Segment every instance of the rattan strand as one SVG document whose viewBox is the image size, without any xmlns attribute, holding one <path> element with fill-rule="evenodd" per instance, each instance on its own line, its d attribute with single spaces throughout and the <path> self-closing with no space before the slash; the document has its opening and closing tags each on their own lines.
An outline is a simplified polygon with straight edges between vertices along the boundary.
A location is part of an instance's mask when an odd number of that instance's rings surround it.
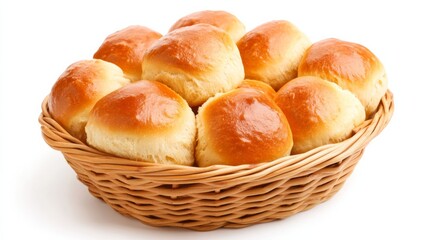
<svg viewBox="0 0 429 240">
<path fill-rule="evenodd" d="M 271 162 L 254 165 L 226 166 L 214 166 L 203 168 L 172 165 L 164 165 L 135 161 L 110 155 L 91 148 L 69 134 L 50 116 L 45 99 L 42 105 L 42 112 L 39 118 L 44 139 L 51 147 L 62 152 L 68 163 L 77 174 L 79 180 L 85 184 L 93 195 L 103 200 L 119 213 L 133 217 L 148 225 L 179 227 L 202 231 L 212 230 L 223 227 L 230 228 L 239 228 L 258 223 L 267 222 L 287 217 L 312 207 L 331 198 L 342 186 L 362 155 L 367 144 L 385 128 L 392 116 L 394 107 L 392 94 L 389 90 L 380 103 L 378 110 L 373 117 L 354 130 L 355 134 L 350 138 L 340 143 L 323 146 L 302 154 L 282 158 Z"/>
</svg>

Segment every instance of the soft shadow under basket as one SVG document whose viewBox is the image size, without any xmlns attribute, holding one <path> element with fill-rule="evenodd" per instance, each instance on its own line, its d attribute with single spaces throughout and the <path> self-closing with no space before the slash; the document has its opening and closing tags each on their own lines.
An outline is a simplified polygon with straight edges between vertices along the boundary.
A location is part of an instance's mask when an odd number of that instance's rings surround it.
<svg viewBox="0 0 429 240">
<path fill-rule="evenodd" d="M 377 112 L 354 131 L 354 135 L 343 142 L 322 146 L 302 154 L 285 157 L 270 162 L 253 165 L 227 166 L 214 166 L 202 168 L 173 165 L 164 165 L 135 161 L 106 154 L 86 145 L 66 132 L 50 115 L 46 97 L 42 106 L 42 112 L 39 118 L 44 139 L 52 148 L 61 151 L 69 164 L 77 174 L 79 180 L 87 186 L 91 194 L 101 199 L 121 214 L 131 216 L 146 224 L 154 226 L 171 226 L 203 231 L 224 227 L 229 228 L 239 228 L 255 224 L 284 218 L 308 209 L 331 198 L 341 187 L 361 157 L 367 144 L 385 128 L 392 116 L 394 107 L 392 94 L 389 90 L 380 102 Z"/>
</svg>

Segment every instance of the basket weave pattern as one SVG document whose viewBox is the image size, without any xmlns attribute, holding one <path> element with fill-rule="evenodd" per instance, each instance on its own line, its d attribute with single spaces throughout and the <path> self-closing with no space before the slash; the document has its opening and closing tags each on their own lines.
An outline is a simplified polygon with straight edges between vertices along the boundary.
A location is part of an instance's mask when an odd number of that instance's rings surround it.
<svg viewBox="0 0 429 240">
<path fill-rule="evenodd" d="M 154 226 L 171 226 L 203 231 L 216 229 L 221 227 L 232 228 L 240 228 L 254 224 L 281 219 L 310 208 L 329 199 L 339 190 L 361 157 L 367 144 L 385 128 L 393 113 L 393 96 L 389 90 L 383 98 L 375 115 L 356 129 L 352 137 L 340 143 L 323 146 L 302 154 L 285 157 L 271 162 L 253 165 L 227 166 L 214 166 L 203 168 L 172 165 L 164 165 L 135 161 L 106 154 L 88 146 L 69 134 L 52 118 L 47 107 L 47 98 L 42 105 L 42 112 L 39 118 L 44 139 L 51 147 L 62 152 L 67 161 L 77 174 L 79 180 L 85 184 L 93 195 L 101 199 L 121 214 L 131 216 L 146 224 Z"/>
</svg>

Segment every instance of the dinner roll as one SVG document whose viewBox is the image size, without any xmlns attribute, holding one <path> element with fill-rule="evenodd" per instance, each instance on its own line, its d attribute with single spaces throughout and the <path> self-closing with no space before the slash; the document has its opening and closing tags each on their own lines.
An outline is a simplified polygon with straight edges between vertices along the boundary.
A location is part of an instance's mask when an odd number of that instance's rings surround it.
<svg viewBox="0 0 429 240">
<path fill-rule="evenodd" d="M 387 80 L 385 71 L 383 65 L 375 55 L 368 49 L 362 45 L 331 38 L 314 43 L 306 52 L 301 61 L 298 70 L 298 76 L 304 76 L 308 75 L 317 76 L 336 83 L 343 88 L 349 90 L 357 96 L 365 108 L 367 116 L 370 116 L 377 108 L 381 99 L 387 90 Z"/>
<path fill-rule="evenodd" d="M 86 129 L 88 144 L 102 151 L 126 158 L 156 163 L 167 164 L 193 165 L 196 129 L 194 114 L 184 99 L 162 83 L 151 81 L 141 80 L 117 90 L 99 100 L 90 113 Z"/>
<path fill-rule="evenodd" d="M 73 136 L 84 142 L 86 138 L 84 128 L 87 122 L 89 112 L 98 100 L 107 94 L 129 83 L 129 80 L 123 76 L 122 70 L 114 64 L 101 60 L 84 60 L 76 62 L 69 66 L 60 76 L 52 88 L 48 101 L 48 105 L 49 111 L 53 118 L 59 123 Z"/>
<path fill-rule="evenodd" d="M 352 135 L 352 130 L 359 125 L 365 120 L 365 113 L 364 108 L 358 99 L 348 90 L 344 90 L 334 83 L 312 76 L 299 77 L 287 83 L 277 92 L 276 103 L 282 109 L 288 120 L 292 131 L 294 144 L 292 151 L 293 154 L 302 153 L 322 145 L 339 142 L 344 140 Z"/>
<path fill-rule="evenodd" d="M 275 102 L 265 94 L 253 89 L 239 88 L 223 94 L 219 94 L 209 100 L 200 107 L 197 117 L 197 136 L 196 159 L 198 166 L 204 167 L 217 164 L 224 165 L 257 164 L 256 163 L 271 161 L 290 154 L 293 143 L 291 132 L 287 119 Z"/>
<path fill-rule="evenodd" d="M 242 59 L 244 66 L 246 78 L 264 81 L 272 86 L 276 91 L 288 81 L 296 77 L 298 65 L 304 52 L 311 44 L 308 38 L 296 27 L 291 22 L 281 20 L 265 23 L 246 33 L 237 43 Z"/>
<path fill-rule="evenodd" d="M 149 47 L 162 36 L 161 34 L 143 26 L 134 25 L 127 27 L 112 34 L 107 37 L 96 52 L 93 57 L 97 59 L 101 59 L 115 64 L 119 66 L 130 80 L 133 81 L 141 80 L 142 65 L 142 61 L 145 50 Z"/>
<path fill-rule="evenodd" d="M 228 91 L 238 86 L 244 78 L 244 71 L 239 52 L 235 43 L 227 33 L 213 26 L 206 24 L 199 24 L 181 28 L 171 32 L 164 36 L 148 49 L 144 57 L 142 79 L 159 81 L 165 84 L 177 92 L 188 102 L 190 106 L 198 106 L 205 102 L 209 97 L 213 96 L 217 93 Z"/>
<path fill-rule="evenodd" d="M 263 93 L 268 95 L 271 99 L 274 99 L 276 95 L 276 93 L 272 87 L 266 83 L 261 81 L 253 80 L 249 79 L 245 79 L 238 87 L 239 88 L 248 88 L 257 90 L 263 92 Z"/>
<path fill-rule="evenodd" d="M 171 27 L 169 31 L 173 31 L 174 30 L 182 27 L 189 26 L 201 23 L 205 23 L 219 28 L 225 31 L 230 35 L 234 42 L 237 42 L 245 33 L 245 27 L 243 23 L 235 16 L 225 11 L 220 11 L 204 10 L 206 11 L 201 11 L 190 14 L 181 18 Z"/>
</svg>

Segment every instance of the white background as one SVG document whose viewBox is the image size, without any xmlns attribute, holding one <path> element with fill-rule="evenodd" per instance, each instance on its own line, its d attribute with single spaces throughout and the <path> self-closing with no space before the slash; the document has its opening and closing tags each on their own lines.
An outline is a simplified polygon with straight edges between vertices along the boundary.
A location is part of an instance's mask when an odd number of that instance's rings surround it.
<svg viewBox="0 0 429 240">
<path fill-rule="evenodd" d="M 428 117 L 429 21 L 427 8 L 416 2 L 366 1 L 253 1 L 111 1 L 10 1 L 0 2 L 0 81 L 1 87 L 0 130 L 0 239 L 211 239 L 429 239 L 429 190 Z M 237 230 L 224 229 L 208 232 L 196 232 L 182 229 L 149 227 L 133 219 L 122 216 L 100 201 L 92 197 L 76 177 L 59 152 L 53 150 L 42 140 L 38 118 L 41 103 L 58 77 L 68 65 L 78 60 L 90 58 L 107 35 L 126 26 L 136 24 L 144 25 L 165 34 L 170 27 L 179 18 L 196 10 L 218 9 L 232 12 L 250 29 L 269 20 L 284 19 L 293 22 L 314 41 L 330 37 L 361 43 L 373 51 L 384 63 L 389 79 L 389 87 L 395 95 L 396 110 L 391 123 L 367 148 L 363 157 L 341 191 L 330 200 L 310 210 L 282 220 Z"/>
</svg>

